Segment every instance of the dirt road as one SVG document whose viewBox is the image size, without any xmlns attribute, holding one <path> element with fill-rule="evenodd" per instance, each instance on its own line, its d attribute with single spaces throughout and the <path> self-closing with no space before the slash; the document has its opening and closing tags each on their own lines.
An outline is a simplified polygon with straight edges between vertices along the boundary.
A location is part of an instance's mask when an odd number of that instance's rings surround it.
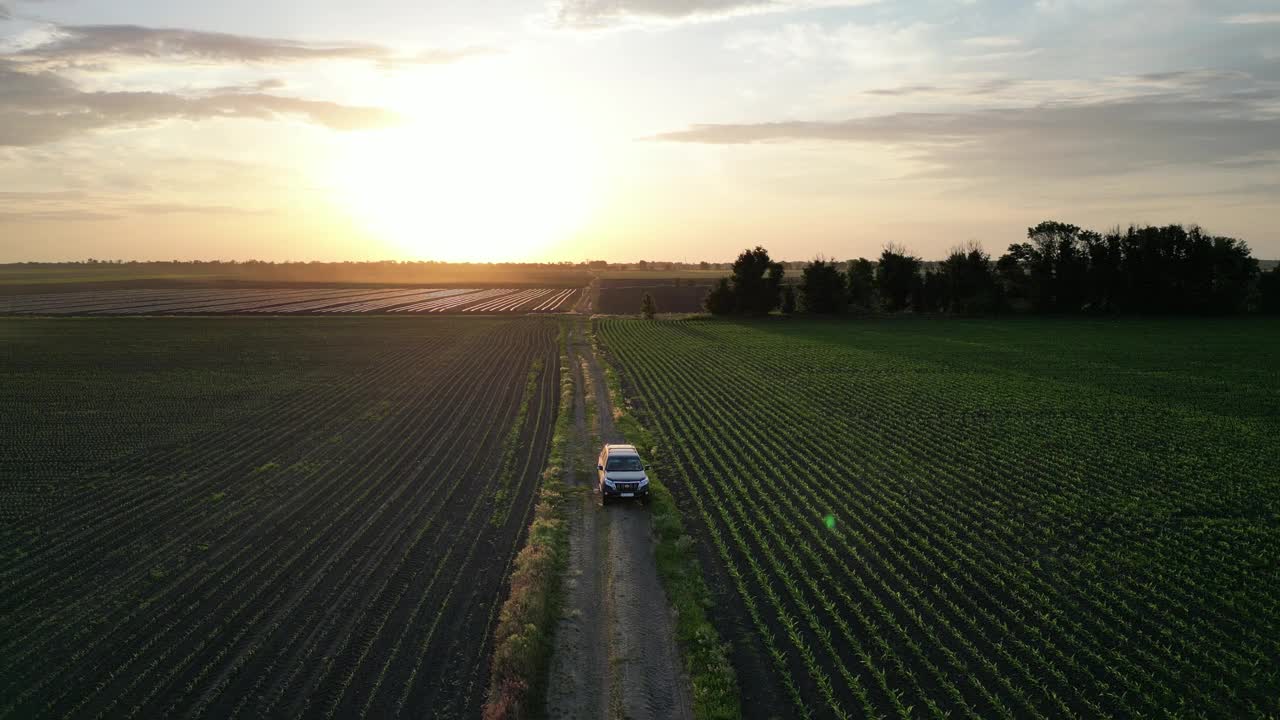
<svg viewBox="0 0 1280 720">
<path fill-rule="evenodd" d="M 583 496 L 572 523 L 564 612 L 556 633 L 547 697 L 547 715 L 552 718 L 597 719 L 606 718 L 691 720 L 691 689 L 676 645 L 671 612 L 655 569 L 653 536 L 647 508 L 635 502 L 602 507 L 597 493 L 588 490 Z M 612 410 L 602 372 L 586 336 L 589 319 L 575 320 L 570 336 L 569 357 L 575 383 L 575 430 L 571 445 L 574 462 L 569 463 L 567 483 L 593 488 L 596 456 L 602 443 L 625 441 L 614 428 Z"/>
</svg>

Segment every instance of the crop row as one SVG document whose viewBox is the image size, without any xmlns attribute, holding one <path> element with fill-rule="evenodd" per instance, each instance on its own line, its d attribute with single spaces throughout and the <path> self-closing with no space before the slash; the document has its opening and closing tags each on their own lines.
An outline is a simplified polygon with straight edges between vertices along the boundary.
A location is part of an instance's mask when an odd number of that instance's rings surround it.
<svg viewBox="0 0 1280 720">
<path fill-rule="evenodd" d="M 101 315 L 232 314 L 249 313 L 272 314 L 322 313 L 331 314 L 376 313 L 438 313 L 460 311 L 482 313 L 521 312 L 564 312 L 572 307 L 578 289 L 519 289 L 505 288 L 415 289 L 399 288 L 382 290 L 360 289 L 318 290 L 314 289 L 210 290 L 177 289 L 171 290 L 117 290 L 58 293 L 0 298 L 0 314 L 33 315 Z"/>
<path fill-rule="evenodd" d="M 829 325 L 797 325 L 785 332 L 768 325 L 602 320 L 599 330 L 644 416 L 661 438 L 654 457 L 694 515 L 724 581 L 721 592 L 741 624 L 755 629 L 751 646 L 772 670 L 768 682 L 796 715 L 823 717 L 1125 717 L 1166 713 L 1210 717 L 1274 714 L 1280 693 L 1280 598 L 1273 560 L 1280 545 L 1274 490 L 1264 459 L 1280 449 L 1267 419 L 1207 417 L 1162 397 L 1119 397 L 1059 379 L 990 371 L 965 364 L 959 353 L 940 362 L 916 358 L 908 345 L 869 332 L 833 342 Z M 1079 382 L 1106 370 L 1096 364 L 1079 368 Z M 1027 343 L 1047 340 L 1029 327 Z"/>
<path fill-rule="evenodd" d="M 499 593 L 528 515 L 556 407 L 556 326 L 550 322 L 426 319 L 420 321 L 330 325 L 321 336 L 302 335 L 293 321 L 271 320 L 280 348 L 303 340 L 313 363 L 331 357 L 359 370 L 341 382 L 316 385 L 199 436 L 126 454 L 91 470 L 98 481 L 73 492 L 0 535 L 0 717 L 330 716 L 414 716 L 450 708 L 468 714 L 479 707 Z M 229 347 L 224 361 L 241 352 L 272 355 L 277 349 Z M 126 324 L 102 332 L 130 333 Z"/>
</svg>

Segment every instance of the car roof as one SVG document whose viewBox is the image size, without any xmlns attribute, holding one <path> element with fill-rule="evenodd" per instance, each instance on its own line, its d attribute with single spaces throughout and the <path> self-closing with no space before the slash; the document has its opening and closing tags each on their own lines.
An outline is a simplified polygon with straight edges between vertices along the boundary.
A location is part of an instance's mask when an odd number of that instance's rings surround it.
<svg viewBox="0 0 1280 720">
<path fill-rule="evenodd" d="M 634 445 L 628 444 L 606 444 L 605 447 L 606 454 L 634 454 L 638 455 L 638 452 Z"/>
</svg>

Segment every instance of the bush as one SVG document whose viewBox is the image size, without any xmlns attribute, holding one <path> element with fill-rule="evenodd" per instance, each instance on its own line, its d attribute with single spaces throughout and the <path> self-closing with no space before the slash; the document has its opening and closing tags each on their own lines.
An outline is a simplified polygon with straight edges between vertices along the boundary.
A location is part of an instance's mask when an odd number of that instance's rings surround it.
<svg viewBox="0 0 1280 720">
<path fill-rule="evenodd" d="M 644 318 L 650 320 L 654 319 L 656 312 L 656 304 L 651 294 L 646 292 L 642 297 L 641 306 L 641 312 Z"/>
<path fill-rule="evenodd" d="M 736 308 L 736 301 L 734 293 L 730 287 L 728 278 L 721 278 L 713 289 L 708 292 L 703 304 L 705 309 L 713 315 L 727 315 L 733 313 Z"/>
</svg>

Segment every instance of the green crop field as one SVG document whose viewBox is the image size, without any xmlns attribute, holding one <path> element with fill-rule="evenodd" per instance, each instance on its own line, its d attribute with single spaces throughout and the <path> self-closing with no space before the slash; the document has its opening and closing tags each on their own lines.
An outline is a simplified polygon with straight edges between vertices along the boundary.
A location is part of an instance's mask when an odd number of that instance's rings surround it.
<svg viewBox="0 0 1280 720">
<path fill-rule="evenodd" d="M 732 646 L 748 717 L 1272 717 L 1280 712 L 1280 326 L 1276 320 L 901 320 L 834 322 L 774 319 L 756 322 L 598 320 L 596 332 L 639 419 L 654 432 L 653 463 L 687 511 L 718 600 L 712 617 Z"/>
<path fill-rule="evenodd" d="M 71 717 L 475 717 L 484 697 L 495 628 L 511 565 L 529 524 L 540 472 L 546 460 L 559 397 L 558 322 L 539 318 L 379 317 L 241 318 L 0 319 L 0 718 Z"/>
</svg>

